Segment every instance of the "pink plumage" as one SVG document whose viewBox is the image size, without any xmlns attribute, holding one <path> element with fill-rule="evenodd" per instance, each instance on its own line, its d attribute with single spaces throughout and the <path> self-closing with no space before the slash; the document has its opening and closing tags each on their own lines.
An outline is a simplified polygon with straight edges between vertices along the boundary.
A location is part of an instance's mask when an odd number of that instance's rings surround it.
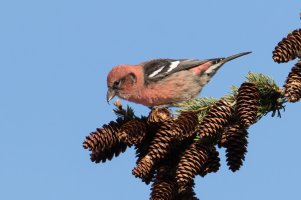
<svg viewBox="0 0 301 200">
<path fill-rule="evenodd" d="M 150 107 L 163 105 L 170 106 L 176 106 L 182 102 L 196 97 L 200 93 L 202 89 L 210 80 L 219 68 L 225 63 L 238 57 L 251 53 L 249 52 L 245 52 L 224 58 L 217 58 L 201 60 L 181 59 L 178 60 L 174 59 L 157 59 L 149 61 L 136 65 L 120 65 L 113 68 L 109 73 L 107 79 L 108 92 L 107 93 L 107 101 L 110 101 L 115 95 L 123 99 Z"/>
</svg>

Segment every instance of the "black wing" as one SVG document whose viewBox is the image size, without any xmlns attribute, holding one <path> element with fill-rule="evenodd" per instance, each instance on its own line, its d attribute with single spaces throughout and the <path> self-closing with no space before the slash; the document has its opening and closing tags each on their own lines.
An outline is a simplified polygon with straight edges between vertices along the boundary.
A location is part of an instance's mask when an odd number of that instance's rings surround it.
<svg viewBox="0 0 301 200">
<path fill-rule="evenodd" d="M 171 59 L 158 59 L 149 61 L 144 64 L 145 79 L 145 83 L 152 82 L 159 80 L 176 72 L 184 70 L 187 70 L 202 64 L 209 61 L 214 61 L 218 62 L 223 58 L 218 58 L 216 59 L 196 60 L 183 59 L 179 60 Z"/>
</svg>

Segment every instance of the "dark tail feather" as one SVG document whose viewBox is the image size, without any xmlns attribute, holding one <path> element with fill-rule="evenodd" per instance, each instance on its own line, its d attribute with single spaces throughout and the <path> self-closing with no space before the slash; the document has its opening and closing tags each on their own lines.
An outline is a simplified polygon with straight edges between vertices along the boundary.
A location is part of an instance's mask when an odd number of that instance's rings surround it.
<svg viewBox="0 0 301 200">
<path fill-rule="evenodd" d="M 230 56 L 226 58 L 221 61 L 222 62 L 224 63 L 237 58 L 251 53 L 253 52 L 243 52 L 241 53 Z"/>
<path fill-rule="evenodd" d="M 213 65 L 208 68 L 201 76 L 201 84 L 202 86 L 208 83 L 210 80 L 221 66 L 227 62 L 234 59 L 251 53 L 252 52 L 245 52 L 237 54 L 224 58 L 212 59 Z"/>
<path fill-rule="evenodd" d="M 251 53 L 252 52 L 244 52 L 237 54 L 224 58 L 212 59 L 213 65 L 208 68 L 208 69 L 204 72 L 211 77 L 212 76 L 213 76 L 220 67 L 227 62 L 237 58 Z"/>
</svg>

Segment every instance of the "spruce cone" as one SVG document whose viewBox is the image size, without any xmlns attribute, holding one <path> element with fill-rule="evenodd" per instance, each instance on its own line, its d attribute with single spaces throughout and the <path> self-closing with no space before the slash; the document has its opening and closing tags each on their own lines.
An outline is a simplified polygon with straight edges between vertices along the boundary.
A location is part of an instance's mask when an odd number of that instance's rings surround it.
<svg viewBox="0 0 301 200">
<path fill-rule="evenodd" d="M 159 179 L 160 180 L 156 180 L 152 186 L 151 198 L 149 199 L 154 200 L 172 200 L 173 198 L 174 193 L 174 189 L 175 185 L 173 181 L 169 180 Z"/>
<path fill-rule="evenodd" d="M 154 133 L 153 132 L 149 132 L 149 133 L 143 141 L 144 142 L 135 145 L 136 155 L 137 159 L 136 164 L 140 163 L 141 159 L 142 159 L 146 156 L 148 152 L 148 148 L 153 138 Z M 142 180 L 144 182 L 147 184 L 154 180 L 154 176 L 156 172 L 155 168 L 149 167 L 153 169 L 149 170 L 151 169 L 144 169 L 145 167 L 137 167 L 133 170 L 133 174 L 137 177 L 142 177 L 142 174 L 144 174 Z"/>
<path fill-rule="evenodd" d="M 126 148 L 127 150 L 128 145 L 124 143 L 120 142 L 119 142 L 112 147 L 108 149 L 103 150 L 99 150 L 98 148 L 95 149 L 91 152 L 90 157 L 91 161 L 96 163 L 103 162 L 103 163 L 107 160 L 111 160 L 114 156 L 116 157 L 121 153 L 125 152 Z"/>
<path fill-rule="evenodd" d="M 134 168 L 133 173 L 136 177 L 140 177 L 143 180 L 150 176 L 151 171 L 154 165 L 159 161 L 165 158 L 170 152 L 172 148 L 176 143 L 175 141 L 181 139 L 181 140 L 194 134 L 195 126 L 196 128 L 198 122 L 197 115 L 193 112 L 182 112 L 178 118 L 174 120 L 172 119 L 168 119 L 164 121 L 155 134 L 154 137 L 149 146 L 148 151 L 146 158 L 142 158 L 141 160 L 138 160 L 137 166 Z"/>
<path fill-rule="evenodd" d="M 148 183 L 151 178 L 152 178 L 153 174 L 153 168 L 155 164 L 152 158 L 148 155 L 146 155 L 146 156 L 139 160 L 136 166 L 132 171 L 132 174 L 136 177 L 137 177 L 141 178 L 144 182 Z"/>
<path fill-rule="evenodd" d="M 209 152 L 207 148 L 197 142 L 195 142 L 190 145 L 185 151 L 183 155 L 181 156 L 180 160 L 176 169 L 176 180 L 180 188 L 181 187 L 185 186 L 188 184 L 192 181 L 194 177 L 200 170 L 204 165 L 208 158 L 208 154 Z"/>
<path fill-rule="evenodd" d="M 217 151 L 215 146 L 212 146 L 209 153 L 208 158 L 204 165 L 201 169 L 199 173 L 202 177 L 203 177 L 209 173 L 216 172 L 219 170 L 220 164 L 219 152 Z"/>
<path fill-rule="evenodd" d="M 297 29 L 299 30 L 295 30 L 287 35 L 287 37 L 282 39 L 275 48 L 275 49 L 273 52 L 273 60 L 278 63 L 280 63 L 287 62 L 296 58 L 297 57 L 301 58 L 301 29 Z"/>
<path fill-rule="evenodd" d="M 244 82 L 240 87 L 238 90 L 237 101 L 237 113 L 239 117 L 240 121 L 240 122 L 243 126 L 248 127 L 252 124 L 256 122 L 257 113 L 259 105 L 259 92 L 255 84 L 254 83 Z"/>
<path fill-rule="evenodd" d="M 202 121 L 199 128 L 199 132 L 198 134 L 200 138 L 200 142 L 203 143 L 216 143 L 218 138 L 219 138 L 222 131 L 224 127 L 228 124 L 231 117 L 233 113 L 233 110 L 231 106 L 226 101 L 222 100 L 221 100 L 216 103 L 215 103 L 207 114 Z"/>
<path fill-rule="evenodd" d="M 88 148 L 90 151 L 96 149 L 94 148 L 98 148 L 99 151 L 110 148 L 117 143 L 118 143 L 118 139 L 117 139 L 116 135 L 119 130 L 120 124 L 112 121 L 108 124 L 106 124 L 100 129 L 101 128 L 97 128 L 95 132 L 89 133 L 91 134 L 85 138 L 87 139 L 83 142 L 83 146 L 86 150 Z"/>
<path fill-rule="evenodd" d="M 161 123 L 167 119 L 170 119 L 171 118 L 171 114 L 169 110 L 167 108 L 163 107 L 158 107 L 160 108 L 153 108 L 149 114 L 149 115 L 147 120 L 148 124 L 156 124 Z"/>
<path fill-rule="evenodd" d="M 173 132 L 177 134 L 178 138 L 179 139 L 183 140 L 184 138 L 188 138 L 194 135 L 195 133 L 196 127 L 198 124 L 199 123 L 197 114 L 195 112 L 189 111 L 183 111 L 175 121 L 174 128 Z"/>
<path fill-rule="evenodd" d="M 156 131 L 151 129 L 149 133 L 148 133 L 143 141 L 143 142 L 136 144 L 135 145 L 136 154 L 137 160 L 136 164 L 137 163 L 143 158 L 143 157 L 147 155 L 149 146 L 152 141 L 154 137 L 155 132 L 153 131 Z"/>
<path fill-rule="evenodd" d="M 171 166 L 162 165 L 158 170 L 158 172 L 156 178 L 156 179 L 152 185 L 151 192 L 151 200 L 170 200 L 174 199 L 176 193 L 175 190 L 176 190 L 176 186 L 172 172 L 170 169 Z"/>
<path fill-rule="evenodd" d="M 289 102 L 296 102 L 300 100 L 301 96 L 301 61 L 299 60 L 292 69 L 287 78 L 284 86 L 285 88 L 285 97 L 287 98 Z"/>
<path fill-rule="evenodd" d="M 194 186 L 195 184 L 193 179 L 189 184 L 184 187 L 179 188 L 178 190 L 178 194 L 176 196 L 174 200 L 198 200 L 194 191 Z"/>
<path fill-rule="evenodd" d="M 232 128 L 233 124 L 230 124 L 229 127 L 225 128 L 224 131 L 221 136 L 219 141 L 218 142 L 218 146 L 219 148 L 226 147 L 227 144 L 228 146 L 228 139 L 231 132 L 231 131 L 228 130 L 231 128 Z M 239 125 L 237 124 L 239 123 L 235 124 L 235 125 Z"/>
<path fill-rule="evenodd" d="M 247 137 L 248 139 L 248 134 L 247 130 L 243 127 L 236 123 L 229 126 L 226 132 L 223 133 L 223 136 L 220 145 L 221 146 L 226 148 L 227 165 L 228 165 L 230 170 L 234 172 L 238 170 L 242 165 L 245 158 L 245 155 L 247 151 L 247 143 L 248 145 Z"/>
<path fill-rule="evenodd" d="M 174 134 L 172 131 L 172 127 L 174 123 L 166 123 L 165 121 L 164 126 L 161 126 L 159 130 L 155 134 L 153 139 L 151 143 L 150 143 L 148 155 L 151 155 L 149 156 L 153 158 L 151 159 L 157 160 L 165 158 L 171 147 L 172 139 L 174 138 Z"/>
<path fill-rule="evenodd" d="M 108 124 L 104 124 L 102 128 L 97 128 L 95 132 L 89 133 L 91 134 L 85 138 L 87 139 L 83 142 L 83 146 L 86 150 L 87 148 L 91 151 L 90 157 L 91 161 L 97 163 L 101 162 L 105 162 L 107 159 L 110 160 L 115 156 L 117 156 L 121 153 L 125 151 L 128 145 L 124 143 L 119 141 L 117 137 L 117 134 L 121 125 L 121 123 L 117 123 L 112 121 Z"/>
<path fill-rule="evenodd" d="M 137 166 L 133 169 L 132 173 L 137 177 L 141 178 L 142 180 L 146 180 L 150 175 L 154 165 L 158 162 L 157 161 L 165 157 L 169 151 L 171 147 L 172 133 L 170 132 L 173 122 L 172 120 L 167 120 L 155 134 L 152 140 L 147 148 L 147 152 L 143 158 L 138 159 L 137 164 Z"/>
<path fill-rule="evenodd" d="M 145 121 L 140 119 L 134 119 L 127 122 L 121 126 L 120 130 L 117 135 L 119 140 L 131 145 L 141 143 L 145 138 L 147 134 L 147 131 L 148 127 Z"/>
<path fill-rule="evenodd" d="M 196 126 L 198 125 L 198 117 L 196 113 L 192 111 L 184 111 L 175 119 L 166 118 L 159 128 L 158 132 L 162 132 L 163 135 L 168 135 L 173 139 L 178 140 L 182 140 L 186 138 L 188 138 L 194 135 L 195 133 Z"/>
<path fill-rule="evenodd" d="M 149 177 L 152 170 L 155 164 L 160 160 L 166 157 L 170 150 L 173 144 L 172 143 L 172 137 L 169 133 L 168 130 L 160 129 L 155 135 L 148 148 L 148 152 L 145 157 L 137 161 L 137 165 L 133 170 L 133 175 L 142 179 L 143 180 L 147 179 L 147 177 Z"/>
</svg>

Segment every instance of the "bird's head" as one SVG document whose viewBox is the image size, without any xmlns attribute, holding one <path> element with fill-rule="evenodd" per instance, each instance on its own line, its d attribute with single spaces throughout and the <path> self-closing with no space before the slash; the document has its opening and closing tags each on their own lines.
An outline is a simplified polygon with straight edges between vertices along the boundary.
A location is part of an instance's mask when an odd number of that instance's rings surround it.
<svg viewBox="0 0 301 200">
<path fill-rule="evenodd" d="M 109 73 L 107 77 L 107 85 L 108 89 L 107 94 L 107 100 L 108 102 L 116 96 L 120 96 L 119 97 L 124 99 L 128 99 L 132 92 L 136 89 L 137 77 L 137 76 L 139 72 L 137 67 L 136 66 L 124 65 L 121 65 L 114 67 Z"/>
</svg>

